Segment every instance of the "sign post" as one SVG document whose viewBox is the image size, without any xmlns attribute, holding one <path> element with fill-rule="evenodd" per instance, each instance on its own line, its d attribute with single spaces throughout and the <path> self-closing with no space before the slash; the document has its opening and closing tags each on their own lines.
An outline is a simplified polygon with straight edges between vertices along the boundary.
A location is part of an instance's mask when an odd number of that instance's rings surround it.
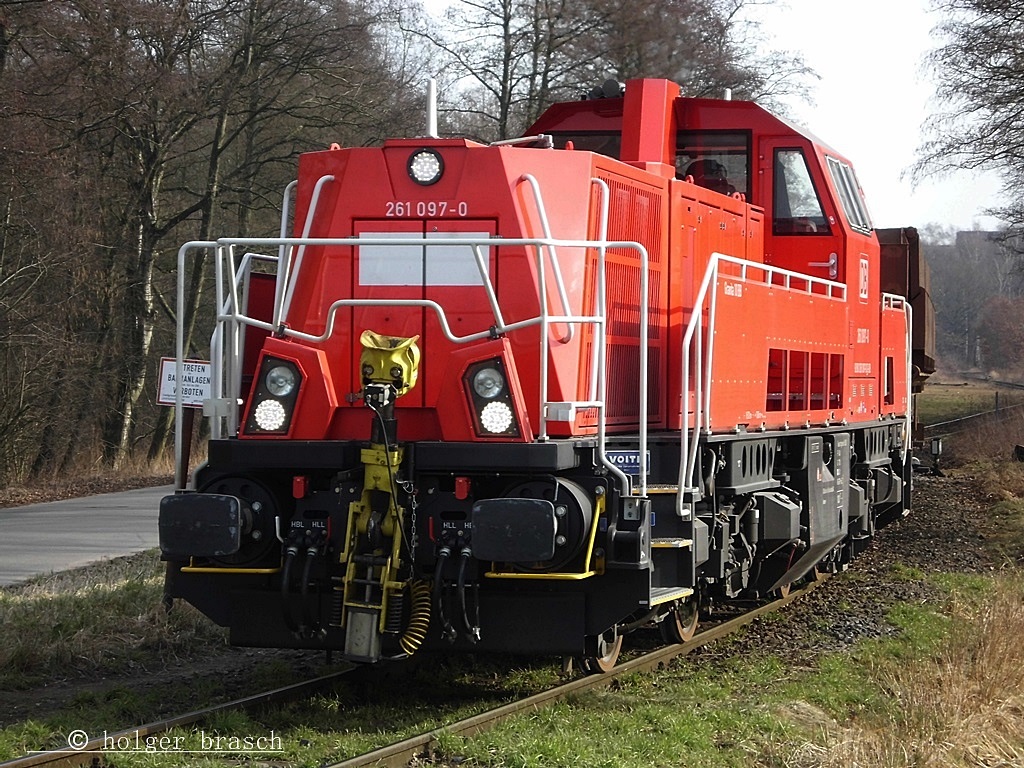
<svg viewBox="0 0 1024 768">
<path fill-rule="evenodd" d="M 192 408 L 202 408 L 203 400 L 212 398 L 212 366 L 209 361 L 193 360 L 184 360 L 182 366 L 183 370 L 179 377 L 175 358 L 162 357 L 160 363 L 157 403 L 161 405 L 172 406 L 176 405 L 176 388 L 180 379 L 182 390 L 182 405 Z"/>
<path fill-rule="evenodd" d="M 212 397 L 212 366 L 209 361 L 193 360 L 183 360 L 181 376 L 179 378 L 176 359 L 172 357 L 162 357 L 160 362 L 157 399 L 157 404 L 176 407 L 177 387 L 180 378 L 181 386 L 181 400 L 184 407 L 181 418 L 182 441 L 184 449 L 176 467 L 175 486 L 178 490 L 183 489 L 188 475 L 188 467 L 196 410 L 203 407 L 203 401 Z"/>
</svg>

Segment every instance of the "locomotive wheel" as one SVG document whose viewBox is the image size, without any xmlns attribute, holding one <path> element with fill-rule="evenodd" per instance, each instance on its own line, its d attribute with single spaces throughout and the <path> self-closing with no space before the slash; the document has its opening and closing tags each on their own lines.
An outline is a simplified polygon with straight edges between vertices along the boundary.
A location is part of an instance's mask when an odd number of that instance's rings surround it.
<svg viewBox="0 0 1024 768">
<path fill-rule="evenodd" d="M 599 646 L 603 655 L 583 658 L 581 668 L 589 674 L 601 674 L 611 671 L 616 665 L 623 643 L 623 635 L 617 635 L 613 641 L 607 642 L 603 637 L 599 639 Z"/>
<path fill-rule="evenodd" d="M 667 643 L 676 644 L 687 642 L 692 639 L 695 634 L 699 619 L 699 614 L 695 599 L 676 601 L 671 610 L 659 624 L 663 640 Z"/>
</svg>

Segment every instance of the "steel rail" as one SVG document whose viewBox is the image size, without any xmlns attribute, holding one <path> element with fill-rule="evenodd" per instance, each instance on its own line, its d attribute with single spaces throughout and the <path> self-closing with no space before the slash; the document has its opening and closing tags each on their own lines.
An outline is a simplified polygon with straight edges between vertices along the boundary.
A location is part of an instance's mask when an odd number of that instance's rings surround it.
<svg viewBox="0 0 1024 768">
<path fill-rule="evenodd" d="M 805 584 L 785 597 L 766 604 L 705 630 L 686 643 L 666 646 L 628 661 L 603 674 L 584 676 L 563 685 L 438 728 L 368 753 L 328 765 L 323 768 L 360 768 L 370 766 L 404 767 L 416 756 L 428 751 L 437 743 L 441 734 L 468 737 L 488 730 L 515 715 L 548 706 L 579 692 L 599 689 L 625 674 L 648 672 L 662 667 L 673 659 L 731 634 L 759 617 L 776 611 L 811 591 L 822 582 L 824 578 Z M 320 677 L 119 731 L 90 739 L 80 747 L 41 751 L 0 763 L 0 768 L 35 768 L 39 766 L 59 766 L 63 768 L 103 765 L 104 744 L 122 741 L 139 742 L 177 727 L 191 726 L 222 712 L 238 709 L 248 709 L 302 697 L 331 685 L 350 673 L 365 668 L 353 667 Z"/>
<path fill-rule="evenodd" d="M 73 748 L 71 744 L 65 749 L 41 751 L 0 763 L 0 768 L 34 768 L 38 766 L 58 766 L 70 768 L 103 764 L 104 744 L 129 739 L 131 743 L 143 742 L 147 737 L 167 732 L 173 728 L 193 725 L 219 713 L 236 709 L 248 709 L 301 697 L 322 689 L 360 668 L 352 667 L 345 670 L 335 672 L 302 682 L 296 683 L 180 715 L 112 733 L 104 732 L 104 737 L 91 738 L 79 748 Z"/>
<path fill-rule="evenodd" d="M 953 434 L 961 430 L 954 427 L 964 426 L 972 422 L 988 419 L 996 421 L 1005 416 L 1010 416 L 1024 407 L 1024 402 L 1002 406 L 996 409 L 974 413 L 958 418 L 930 424 L 924 425 L 923 429 L 926 434 L 933 434 L 939 432 L 946 434 Z"/>
<path fill-rule="evenodd" d="M 323 766 L 323 768 L 362 768 L 375 765 L 380 768 L 403 768 L 416 757 L 429 753 L 442 735 L 450 735 L 466 737 L 487 731 L 515 715 L 540 709 L 584 691 L 596 690 L 627 674 L 653 671 L 665 665 L 673 659 L 687 654 L 694 650 L 731 634 L 762 616 L 776 611 L 810 592 L 824 581 L 827 575 L 823 574 L 821 578 L 811 581 L 788 595 L 701 632 L 688 642 L 663 647 L 617 666 L 607 673 L 582 677 L 565 684 L 436 729 L 340 762 Z"/>
</svg>

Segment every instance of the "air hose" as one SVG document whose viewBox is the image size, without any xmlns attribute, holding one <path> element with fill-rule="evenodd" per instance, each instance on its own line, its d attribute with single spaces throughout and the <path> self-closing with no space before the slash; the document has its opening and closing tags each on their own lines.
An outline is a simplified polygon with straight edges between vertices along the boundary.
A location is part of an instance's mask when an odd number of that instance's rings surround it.
<svg viewBox="0 0 1024 768">
<path fill-rule="evenodd" d="M 405 655 L 411 655 L 419 649 L 427 635 L 430 623 L 432 598 L 430 584 L 423 580 L 410 582 L 410 590 L 412 599 L 409 622 L 405 632 L 398 642 Z"/>
<path fill-rule="evenodd" d="M 466 572 L 468 563 L 472 555 L 471 550 L 467 547 L 462 550 L 460 554 L 460 560 L 457 579 L 457 588 L 458 598 L 463 624 L 467 632 L 468 639 L 473 643 L 477 642 L 480 638 L 480 628 L 472 623 L 469 618 L 467 605 L 466 592 Z M 478 612 L 478 599 L 476 599 L 476 606 Z"/>
<path fill-rule="evenodd" d="M 457 637 L 457 632 L 452 626 L 447 617 L 443 600 L 443 593 L 445 589 L 443 578 L 444 567 L 451 553 L 450 549 L 446 546 L 439 551 L 434 577 L 434 608 L 438 615 L 442 624 L 442 637 L 452 644 Z"/>
<path fill-rule="evenodd" d="M 298 553 L 298 549 L 293 546 L 289 546 L 286 550 L 282 572 L 281 585 L 281 594 L 283 618 L 286 625 L 289 630 L 294 633 L 298 632 L 299 628 L 292 615 L 291 608 L 291 595 L 290 591 L 291 571 L 293 563 Z"/>
<path fill-rule="evenodd" d="M 307 549 L 300 590 L 300 596 L 302 608 L 303 623 L 299 626 L 303 637 L 310 637 L 320 629 L 319 622 L 313 618 L 309 600 L 308 586 L 311 578 L 313 564 L 318 553 L 316 548 Z"/>
</svg>

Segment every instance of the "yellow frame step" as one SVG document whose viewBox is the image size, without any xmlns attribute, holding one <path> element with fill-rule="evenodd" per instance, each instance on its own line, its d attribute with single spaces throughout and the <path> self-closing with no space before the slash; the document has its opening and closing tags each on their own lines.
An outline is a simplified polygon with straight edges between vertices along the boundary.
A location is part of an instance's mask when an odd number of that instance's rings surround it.
<svg viewBox="0 0 1024 768">
<path fill-rule="evenodd" d="M 666 548 L 679 549 L 692 547 L 693 543 L 692 539 L 682 538 L 654 538 L 651 542 L 651 548 Z"/>
</svg>

